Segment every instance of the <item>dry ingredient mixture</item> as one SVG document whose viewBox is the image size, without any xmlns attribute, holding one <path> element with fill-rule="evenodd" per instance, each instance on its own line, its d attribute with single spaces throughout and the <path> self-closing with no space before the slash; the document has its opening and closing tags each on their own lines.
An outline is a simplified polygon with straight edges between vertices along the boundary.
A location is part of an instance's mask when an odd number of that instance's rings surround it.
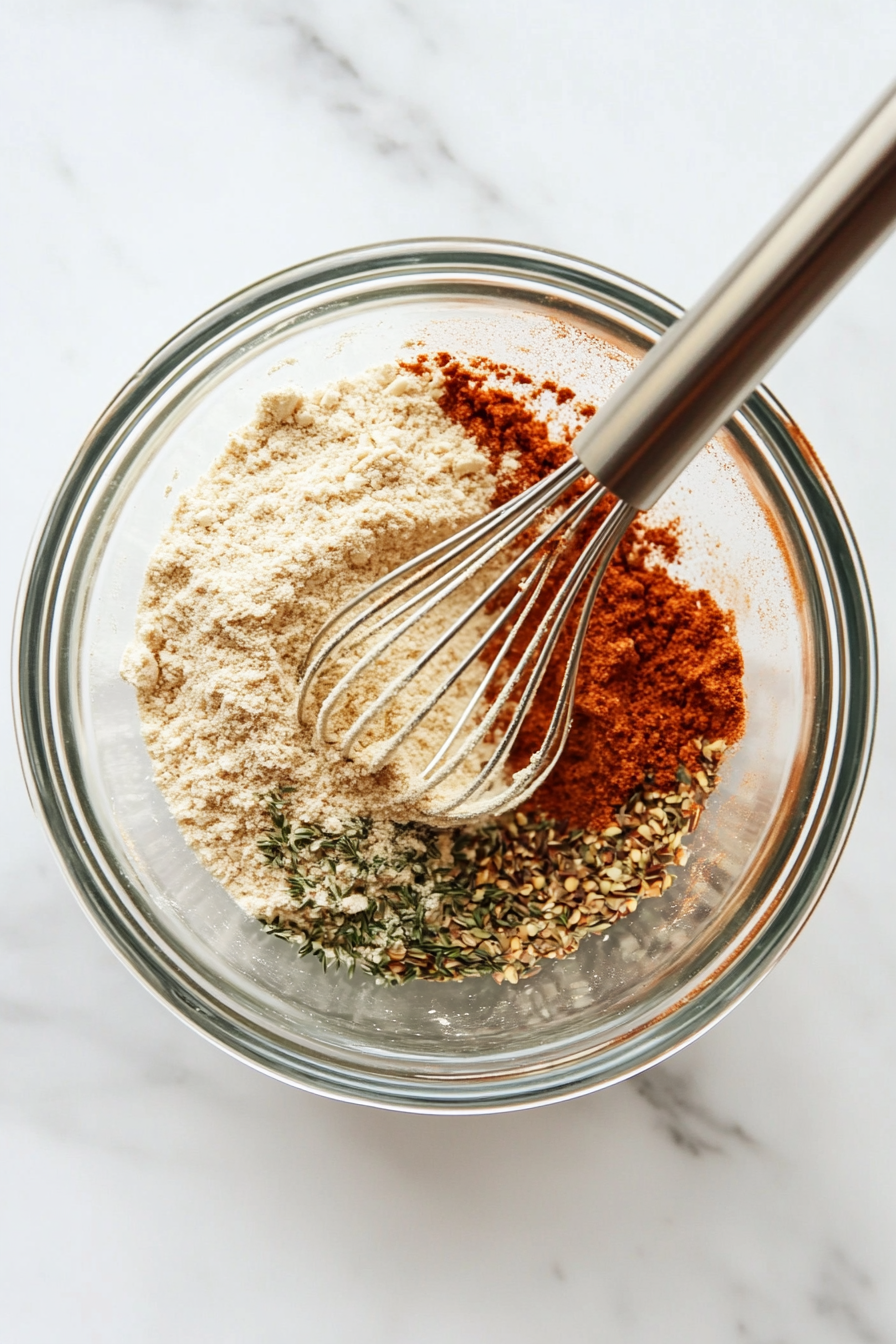
<svg viewBox="0 0 896 1344">
<path fill-rule="evenodd" d="M 636 789 L 608 826 L 596 832 L 560 824 L 539 813 L 509 813 L 488 825 L 443 832 L 413 824 L 397 834 L 386 858 L 371 841 L 371 822 L 359 817 L 334 834 L 314 825 L 291 825 L 286 816 L 288 801 L 279 790 L 267 797 L 271 826 L 261 845 L 271 865 L 284 870 L 295 905 L 265 927 L 318 957 L 324 966 L 341 961 L 351 970 L 358 965 L 394 984 L 418 977 L 446 980 L 491 973 L 500 984 L 537 974 L 539 959 L 561 959 L 576 951 L 584 934 L 604 932 L 620 918 L 635 911 L 641 899 L 659 898 L 673 882 L 668 867 L 687 863 L 688 853 L 681 842 L 695 827 L 716 779 L 717 765 L 726 743 L 700 744 L 702 766 L 694 776 L 680 766 L 674 792 L 663 793 L 645 784 Z M 330 896 L 325 904 L 317 899 L 322 890 Z"/>
<path fill-rule="evenodd" d="M 680 544 L 674 530 L 634 524 L 607 571 L 579 673 L 574 725 L 563 759 L 523 811 L 480 825 L 439 831 L 396 799 L 416 760 L 399 761 L 373 776 L 332 749 L 311 747 L 310 731 L 296 725 L 295 694 L 302 657 L 318 628 L 333 610 L 389 570 L 565 462 L 575 429 L 596 409 L 550 380 L 538 384 L 508 366 L 438 354 L 377 368 L 304 396 L 293 388 L 270 394 L 204 477 L 182 497 L 147 571 L 135 640 L 125 653 L 121 673 L 137 690 L 143 730 L 159 785 L 190 844 L 236 899 L 271 932 L 328 965 L 360 966 L 388 983 L 482 975 L 512 983 L 575 951 L 583 934 L 603 930 L 668 888 L 715 780 L 723 753 L 743 732 L 742 662 L 732 619 L 706 591 L 691 589 L 667 572 Z M 564 661 L 557 657 L 511 756 L 510 770 L 523 766 L 540 743 Z M 433 716 L 428 753 L 448 720 Z M 545 417 L 545 402 L 565 409 L 565 421 Z"/>
</svg>

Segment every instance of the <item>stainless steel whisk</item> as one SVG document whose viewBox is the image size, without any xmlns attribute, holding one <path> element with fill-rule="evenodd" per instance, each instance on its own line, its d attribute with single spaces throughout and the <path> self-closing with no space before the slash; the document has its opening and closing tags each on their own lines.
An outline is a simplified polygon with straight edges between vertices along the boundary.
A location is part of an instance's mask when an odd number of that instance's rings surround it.
<svg viewBox="0 0 896 1344">
<path fill-rule="evenodd" d="M 598 590 L 613 553 L 637 512 L 650 508 L 755 387 L 770 366 L 896 224 L 896 85 L 701 300 L 659 340 L 615 394 L 574 440 L 572 460 L 501 507 L 388 574 L 334 614 L 319 631 L 306 657 L 297 704 L 301 719 L 312 687 L 325 670 L 357 647 L 358 658 L 327 693 L 316 714 L 315 738 L 330 741 L 334 718 L 368 669 L 424 619 L 434 619 L 447 598 L 480 575 L 479 592 L 460 617 L 448 618 L 431 646 L 369 700 L 337 740 L 347 758 L 401 694 L 478 617 L 482 632 L 400 727 L 365 752 L 365 767 L 374 773 L 383 767 L 484 654 L 489 662 L 435 753 L 407 790 L 435 820 L 462 821 L 517 806 L 542 783 L 558 761 L 572 724 L 576 675 Z M 584 586 L 585 590 L 550 724 L 536 753 L 509 781 L 503 769 Z M 618 500 L 551 589 L 547 582 L 597 504 L 610 491 Z M 595 479 L 560 513 L 561 499 L 587 472 Z M 475 774 L 439 789 L 473 760 L 480 762 Z M 507 567 L 489 581 L 490 569 L 509 550 Z M 524 537 L 541 518 L 545 525 L 532 542 Z M 514 662 L 514 648 L 534 624 L 534 629 Z"/>
</svg>

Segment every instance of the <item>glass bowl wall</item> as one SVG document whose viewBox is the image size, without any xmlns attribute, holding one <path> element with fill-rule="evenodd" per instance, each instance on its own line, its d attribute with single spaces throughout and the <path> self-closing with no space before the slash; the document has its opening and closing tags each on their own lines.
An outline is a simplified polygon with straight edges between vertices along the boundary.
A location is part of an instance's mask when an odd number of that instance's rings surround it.
<svg viewBox="0 0 896 1344">
<path fill-rule="evenodd" d="M 577 955 L 512 988 L 487 979 L 392 988 L 320 969 L 244 915 L 188 848 L 153 782 L 132 690 L 117 677 L 146 566 L 177 498 L 223 449 L 229 432 L 249 419 L 260 392 L 287 382 L 308 388 L 423 347 L 511 362 L 601 400 L 609 389 L 594 352 L 618 352 L 618 378 L 680 313 L 655 292 L 578 259 L 511 245 L 457 239 L 385 245 L 328 257 L 272 277 L 229 299 L 179 334 L 137 373 L 94 428 L 69 471 L 37 539 L 23 585 L 18 622 L 18 722 L 22 757 L 33 797 L 76 894 L 107 939 L 144 982 L 187 1021 L 233 1053 L 290 1082 L 336 1096 L 402 1109 L 472 1111 L 538 1104 L 603 1086 L 649 1065 L 704 1030 L 749 989 L 797 934 L 823 889 L 847 833 L 865 773 L 874 717 L 874 655 L 870 608 L 859 558 L 838 501 L 800 433 L 771 395 L 761 389 L 687 472 L 659 510 L 682 518 L 688 543 L 680 571 L 735 611 L 745 659 L 749 717 L 745 738 L 730 756 L 697 834 L 690 864 L 663 900 L 648 903 L 602 938 L 588 937 Z"/>
</svg>

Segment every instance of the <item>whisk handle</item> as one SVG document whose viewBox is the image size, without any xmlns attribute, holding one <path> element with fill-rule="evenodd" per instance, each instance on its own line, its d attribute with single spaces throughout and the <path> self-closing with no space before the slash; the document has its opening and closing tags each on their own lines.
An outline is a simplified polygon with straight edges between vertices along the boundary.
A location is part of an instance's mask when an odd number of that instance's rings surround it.
<svg viewBox="0 0 896 1344">
<path fill-rule="evenodd" d="M 574 442 L 574 451 L 590 473 L 627 503 L 643 510 L 653 505 L 707 441 L 754 389 L 768 369 L 887 235 L 896 221 L 896 84 L 696 305 L 671 327 Z"/>
</svg>

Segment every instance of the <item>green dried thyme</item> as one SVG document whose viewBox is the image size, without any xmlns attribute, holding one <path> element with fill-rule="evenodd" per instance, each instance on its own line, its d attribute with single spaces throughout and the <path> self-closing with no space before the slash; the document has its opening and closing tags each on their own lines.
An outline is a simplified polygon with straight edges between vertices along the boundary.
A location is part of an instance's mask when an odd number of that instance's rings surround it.
<svg viewBox="0 0 896 1344">
<path fill-rule="evenodd" d="M 272 919 L 262 922 L 266 932 L 293 943 L 300 955 L 314 955 L 327 967 L 361 968 L 389 985 L 420 979 L 444 981 L 488 974 L 512 984 L 538 973 L 541 960 L 563 959 L 575 952 L 585 934 L 601 933 L 637 909 L 640 900 L 659 898 L 673 882 L 672 869 L 687 863 L 686 838 L 695 828 L 715 781 L 726 742 L 696 742 L 704 764 L 694 774 L 680 766 L 674 791 L 658 791 L 648 778 L 634 791 L 609 826 L 598 832 L 566 827 L 540 814 L 510 813 L 489 824 L 443 831 L 418 823 L 398 824 L 355 818 L 322 826 L 289 821 L 290 788 L 276 789 L 264 797 L 271 824 L 259 843 L 266 863 L 284 873 L 289 898 Z"/>
</svg>

